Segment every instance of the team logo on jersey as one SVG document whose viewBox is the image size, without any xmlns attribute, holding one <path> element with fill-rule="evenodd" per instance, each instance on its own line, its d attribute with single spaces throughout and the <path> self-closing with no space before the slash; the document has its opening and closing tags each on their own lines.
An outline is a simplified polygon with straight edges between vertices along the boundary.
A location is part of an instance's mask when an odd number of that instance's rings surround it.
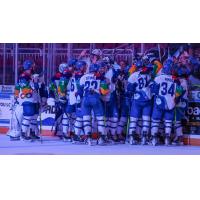
<svg viewBox="0 0 200 200">
<path fill-rule="evenodd" d="M 27 98 L 31 98 L 32 96 L 32 94 L 31 93 L 25 94 L 23 93 L 20 95 L 21 99 Z"/>
<path fill-rule="evenodd" d="M 160 98 L 156 98 L 156 103 L 157 105 L 161 105 L 162 103 L 161 99 Z"/>
<path fill-rule="evenodd" d="M 135 99 L 139 99 L 140 98 L 140 94 L 138 93 L 136 93 L 134 97 Z"/>
</svg>

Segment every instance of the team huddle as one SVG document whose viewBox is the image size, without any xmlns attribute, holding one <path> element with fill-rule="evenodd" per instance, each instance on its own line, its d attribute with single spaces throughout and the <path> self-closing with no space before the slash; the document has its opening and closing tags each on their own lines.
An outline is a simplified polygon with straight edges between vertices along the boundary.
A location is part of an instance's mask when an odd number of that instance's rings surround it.
<svg viewBox="0 0 200 200">
<path fill-rule="evenodd" d="M 65 141 L 71 142 L 75 144 L 80 143 L 91 145 L 95 144 L 102 145 L 112 143 L 114 144 L 127 142 L 132 145 L 142 144 L 143 145 L 155 145 L 163 144 L 168 145 L 172 144 L 179 145 L 183 145 L 183 133 L 181 120 L 185 118 L 185 113 L 188 103 L 188 85 L 187 80 L 190 73 L 190 69 L 185 62 L 185 56 L 182 54 L 177 57 L 169 57 L 162 63 L 156 55 L 150 52 L 139 56 L 135 59 L 132 66 L 127 65 L 125 61 L 118 63 L 110 57 L 103 57 L 100 49 L 94 49 L 88 58 L 83 51 L 78 59 L 71 59 L 66 63 L 60 63 L 58 70 L 52 78 L 47 88 L 42 79 L 43 74 L 35 67 L 34 62 L 30 60 L 26 60 L 23 65 L 23 70 L 19 77 L 19 80 L 15 88 L 12 119 L 13 121 L 9 135 L 13 140 L 19 139 L 26 140 L 40 140 L 41 124 L 38 124 L 38 119 L 48 103 L 49 99 L 53 99 L 56 108 L 55 123 L 55 134 Z M 97 137 L 93 138 L 94 132 L 97 133 Z"/>
</svg>

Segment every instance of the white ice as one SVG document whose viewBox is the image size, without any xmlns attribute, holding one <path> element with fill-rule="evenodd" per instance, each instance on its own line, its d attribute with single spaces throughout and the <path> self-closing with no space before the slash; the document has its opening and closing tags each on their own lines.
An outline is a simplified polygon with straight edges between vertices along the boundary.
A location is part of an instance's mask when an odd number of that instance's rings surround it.
<svg viewBox="0 0 200 200">
<path fill-rule="evenodd" d="M 97 146 L 77 145 L 64 142 L 55 137 L 48 137 L 43 136 L 43 143 L 37 141 L 33 142 L 15 141 L 10 141 L 9 137 L 0 133 L 0 154 L 3 155 L 200 155 L 200 147 L 190 146 L 168 146 L 170 147 L 162 146 L 155 146 L 157 147 L 149 146 L 132 146 L 128 144 L 109 145 L 105 146 Z"/>
</svg>

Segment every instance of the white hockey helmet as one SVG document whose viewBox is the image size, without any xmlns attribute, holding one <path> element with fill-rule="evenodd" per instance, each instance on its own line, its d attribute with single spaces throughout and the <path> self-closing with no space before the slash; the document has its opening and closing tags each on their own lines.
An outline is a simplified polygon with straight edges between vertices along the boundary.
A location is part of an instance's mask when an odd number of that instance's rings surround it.
<svg viewBox="0 0 200 200">
<path fill-rule="evenodd" d="M 105 57 L 101 60 L 106 63 L 110 63 L 110 58 L 106 56 L 107 57 Z"/>
<path fill-rule="evenodd" d="M 100 57 L 102 55 L 102 51 L 99 49 L 94 49 L 93 51 L 92 49 L 92 54 Z"/>
<path fill-rule="evenodd" d="M 61 63 L 59 66 L 59 72 L 63 74 L 66 69 L 67 69 L 68 65 L 67 63 Z"/>
</svg>

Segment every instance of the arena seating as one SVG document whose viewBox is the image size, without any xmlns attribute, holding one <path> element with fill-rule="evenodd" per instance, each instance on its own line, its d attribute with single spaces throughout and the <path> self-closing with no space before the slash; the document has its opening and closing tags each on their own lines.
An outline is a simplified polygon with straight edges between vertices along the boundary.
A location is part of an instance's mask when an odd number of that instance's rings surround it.
<svg viewBox="0 0 200 200">
<path fill-rule="evenodd" d="M 18 62 L 19 67 L 23 62 L 26 59 L 30 59 L 34 60 L 37 65 L 42 66 L 43 64 L 43 54 L 42 56 L 43 43 L 22 43 L 18 44 L 19 49 Z M 5 84 L 14 84 L 14 74 L 15 70 L 14 63 L 14 52 L 13 47 L 14 45 L 10 43 L 11 44 L 6 44 L 6 67 L 5 80 Z M 58 52 L 56 55 L 53 63 L 54 63 L 51 70 L 55 71 L 58 65 L 62 62 L 66 62 L 67 60 L 67 43 L 58 43 L 60 44 L 56 44 L 56 48 L 60 50 L 56 52 Z M 116 43 L 96 43 L 94 44 L 95 48 L 106 49 L 116 49 L 120 48 L 125 49 L 129 49 L 133 47 L 133 45 L 128 43 L 122 43 L 124 44 Z M 78 56 L 82 50 L 83 49 L 90 49 L 90 44 L 88 43 L 73 43 L 74 55 Z M 0 84 L 3 84 L 3 44 L 0 44 Z M 162 43 L 161 46 L 165 48 L 170 47 L 170 50 L 175 51 L 180 44 L 170 44 Z M 120 59 L 125 59 L 130 61 L 131 58 L 128 56 L 126 51 L 119 53 L 121 54 L 117 56 L 117 61 L 122 60 Z M 192 44 L 192 45 L 195 49 L 194 54 L 195 56 L 200 57 L 200 51 L 199 44 Z M 143 45 L 145 49 L 149 49 L 157 47 L 157 43 L 147 43 Z M 134 48 L 135 52 L 141 52 L 141 43 L 134 43 Z M 45 58 L 45 66 L 48 66 L 48 58 L 46 53 Z M 46 51 L 45 51 L 47 54 L 47 47 L 48 45 L 46 43 Z M 110 53 L 112 52 L 111 50 Z"/>
</svg>

